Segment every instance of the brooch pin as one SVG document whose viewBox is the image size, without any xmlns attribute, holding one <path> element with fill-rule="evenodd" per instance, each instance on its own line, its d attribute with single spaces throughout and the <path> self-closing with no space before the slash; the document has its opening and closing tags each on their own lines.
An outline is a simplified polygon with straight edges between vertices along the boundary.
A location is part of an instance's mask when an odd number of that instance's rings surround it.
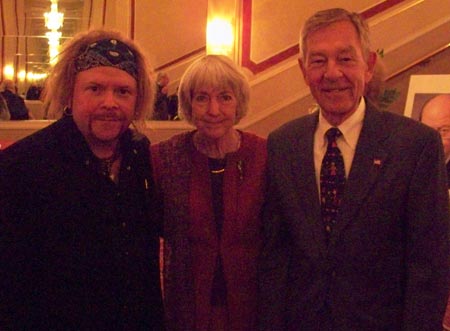
<svg viewBox="0 0 450 331">
<path fill-rule="evenodd" d="M 242 182 L 243 178 L 243 161 L 241 160 L 240 159 L 237 163 L 237 168 L 239 173 L 239 177 Z"/>
</svg>

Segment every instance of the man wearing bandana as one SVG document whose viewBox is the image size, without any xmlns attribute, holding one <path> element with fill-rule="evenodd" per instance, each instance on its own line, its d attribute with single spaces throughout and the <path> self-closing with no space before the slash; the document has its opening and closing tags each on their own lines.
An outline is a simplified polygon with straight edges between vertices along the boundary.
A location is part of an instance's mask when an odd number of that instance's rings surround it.
<svg viewBox="0 0 450 331">
<path fill-rule="evenodd" d="M 50 116 L 58 118 L 55 123 L 12 145 L 2 154 L 0 162 L 0 330 L 163 330 L 163 314 L 159 273 L 159 238 L 161 229 L 158 205 L 155 195 L 149 158 L 149 140 L 129 126 L 139 127 L 153 104 L 154 84 L 144 57 L 135 44 L 118 33 L 100 30 L 95 30 L 75 37 L 65 48 L 47 81 L 45 102 Z"/>
</svg>

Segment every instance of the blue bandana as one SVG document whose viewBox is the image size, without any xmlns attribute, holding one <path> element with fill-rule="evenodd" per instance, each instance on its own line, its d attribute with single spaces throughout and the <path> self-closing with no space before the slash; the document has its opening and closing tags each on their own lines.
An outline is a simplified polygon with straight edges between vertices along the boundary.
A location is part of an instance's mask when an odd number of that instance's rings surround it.
<svg viewBox="0 0 450 331">
<path fill-rule="evenodd" d="M 101 66 L 111 66 L 122 70 L 126 72 L 136 79 L 137 79 L 137 66 L 135 56 L 129 47 L 124 43 L 115 39 L 104 39 L 95 42 L 87 46 L 85 50 L 76 58 L 75 63 L 76 71 L 79 72 Z"/>
</svg>

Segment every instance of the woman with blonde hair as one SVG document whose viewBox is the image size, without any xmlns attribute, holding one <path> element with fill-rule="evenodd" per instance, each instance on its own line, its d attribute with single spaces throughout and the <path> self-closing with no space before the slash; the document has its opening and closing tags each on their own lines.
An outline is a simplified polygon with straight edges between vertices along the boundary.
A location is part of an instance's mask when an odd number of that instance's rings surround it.
<svg viewBox="0 0 450 331">
<path fill-rule="evenodd" d="M 217 331 L 224 330 L 243 331 L 256 330 L 256 304 L 257 298 L 256 261 L 261 245 L 261 226 L 259 216 L 265 185 L 266 151 L 265 140 L 253 134 L 237 130 L 234 126 L 247 114 L 250 89 L 246 78 L 235 64 L 225 56 L 208 55 L 193 63 L 183 75 L 179 88 L 179 108 L 185 119 L 194 126 L 195 130 L 175 136 L 152 147 L 152 156 L 157 187 L 162 195 L 164 212 L 164 293 L 167 331 Z"/>
</svg>

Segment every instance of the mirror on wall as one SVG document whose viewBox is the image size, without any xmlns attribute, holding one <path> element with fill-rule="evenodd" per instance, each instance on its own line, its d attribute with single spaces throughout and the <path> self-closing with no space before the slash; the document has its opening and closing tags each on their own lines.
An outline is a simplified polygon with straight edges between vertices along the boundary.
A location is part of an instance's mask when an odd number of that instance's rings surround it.
<svg viewBox="0 0 450 331">
<path fill-rule="evenodd" d="M 72 36 L 83 29 L 83 13 L 85 9 L 85 0 L 18 0 L 14 1 L 3 1 L 1 6 L 2 32 L 0 36 L 1 52 L 1 57 L 0 61 L 2 70 L 1 79 L 12 79 L 15 83 L 19 94 L 25 96 L 28 89 L 31 85 L 42 85 L 50 67 L 52 59 L 56 53 L 59 45 Z"/>
<path fill-rule="evenodd" d="M 43 14 L 51 12 L 52 4 L 57 3 L 57 12 L 63 14 L 62 26 L 56 31 L 61 33 L 59 43 L 62 44 L 79 32 L 92 28 L 104 28 L 118 30 L 135 40 L 141 47 L 157 73 L 164 72 L 169 76 L 168 96 L 175 96 L 181 75 L 191 62 L 205 53 L 207 12 L 208 0 L 139 1 L 105 0 L 0 0 L 0 79 L 14 79 L 20 95 L 25 96 L 32 83 L 42 85 L 51 66 L 51 59 L 48 34 L 50 32 Z M 42 109 L 33 104 L 28 102 L 27 107 L 31 109 Z M 41 113 L 36 113 L 35 119 L 42 119 Z"/>
</svg>

